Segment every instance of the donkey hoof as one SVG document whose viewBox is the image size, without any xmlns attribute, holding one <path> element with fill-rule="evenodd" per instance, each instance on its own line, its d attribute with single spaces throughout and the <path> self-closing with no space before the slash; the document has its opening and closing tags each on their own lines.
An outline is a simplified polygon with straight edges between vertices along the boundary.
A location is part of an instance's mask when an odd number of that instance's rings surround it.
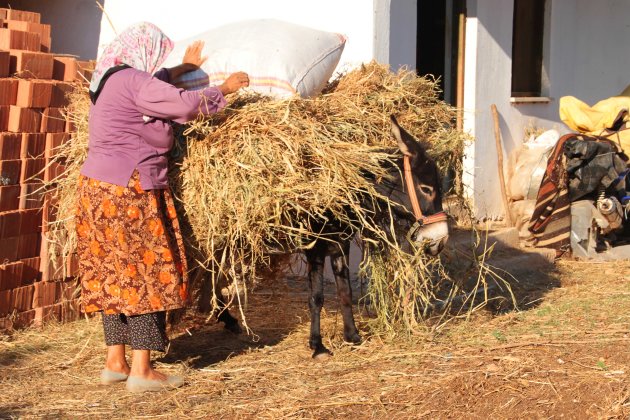
<svg viewBox="0 0 630 420">
<path fill-rule="evenodd" d="M 348 343 L 358 345 L 362 343 L 362 339 L 360 335 L 356 332 L 351 334 L 344 334 L 344 340 Z"/>
<path fill-rule="evenodd" d="M 332 352 L 330 352 L 327 348 L 323 347 L 320 349 L 315 350 L 312 356 L 313 359 L 317 361 L 323 361 L 327 360 L 332 356 Z"/>
<path fill-rule="evenodd" d="M 230 332 L 237 335 L 242 333 L 242 329 L 237 321 L 232 323 L 225 323 L 224 326 L 225 329 Z"/>
</svg>

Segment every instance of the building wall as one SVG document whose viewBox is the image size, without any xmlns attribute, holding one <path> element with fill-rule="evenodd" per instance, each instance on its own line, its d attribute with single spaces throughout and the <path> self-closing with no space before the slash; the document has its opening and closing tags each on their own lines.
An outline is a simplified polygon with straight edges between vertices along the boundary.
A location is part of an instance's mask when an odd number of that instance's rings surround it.
<svg viewBox="0 0 630 420">
<path fill-rule="evenodd" d="M 8 1 L 0 1 L 0 7 L 9 7 L 41 13 L 41 23 L 51 24 L 51 33 L 52 41 L 51 50 L 55 53 L 76 55 L 85 60 L 95 59 L 99 41 L 102 12 L 94 0 L 12 0 Z M 102 4 L 106 0 L 101 0 Z"/>
<path fill-rule="evenodd" d="M 591 104 L 621 92 L 630 82 L 628 71 L 630 60 L 627 47 L 630 31 L 627 19 L 630 14 L 630 2 L 623 0 L 548 0 L 548 29 L 545 50 L 545 72 L 548 78 L 548 103 L 526 104 L 510 104 L 511 72 L 512 2 L 501 0 L 467 0 L 468 13 L 466 39 L 465 98 L 465 127 L 475 138 L 475 142 L 467 148 L 466 176 L 479 218 L 497 218 L 503 215 L 496 163 L 496 153 L 490 105 L 495 102 L 499 110 L 501 131 L 506 157 L 522 144 L 526 127 L 536 127 L 545 129 L 556 128 L 563 134 L 568 128 L 559 120 L 558 112 L 559 100 L 562 96 L 571 95 Z"/>
</svg>

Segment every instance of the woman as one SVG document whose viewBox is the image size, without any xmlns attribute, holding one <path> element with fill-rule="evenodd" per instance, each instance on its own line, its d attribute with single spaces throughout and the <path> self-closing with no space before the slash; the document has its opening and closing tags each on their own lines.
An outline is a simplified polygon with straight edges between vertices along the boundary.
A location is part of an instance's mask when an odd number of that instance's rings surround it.
<svg viewBox="0 0 630 420">
<path fill-rule="evenodd" d="M 200 114 L 212 114 L 226 106 L 224 96 L 248 85 L 249 79 L 246 73 L 234 73 L 220 86 L 192 92 L 180 90 L 167 83 L 177 75 L 197 68 L 204 60 L 200 55 L 203 44 L 195 43 L 189 47 L 181 65 L 171 69 L 161 69 L 152 76 L 173 48 L 173 43 L 155 26 L 149 23 L 140 23 L 127 29 L 108 45 L 97 63 L 90 86 L 89 144 L 87 157 L 81 171 L 76 221 L 82 288 L 82 302 L 85 313 L 102 311 L 107 354 L 101 380 L 103 384 L 125 381 L 128 390 L 133 392 L 152 391 L 183 385 L 183 377 L 168 376 L 153 369 L 150 362 L 150 351 L 164 351 L 168 342 L 165 333 L 165 311 L 184 307 L 188 298 L 185 255 L 176 213 L 167 180 L 167 153 L 174 143 L 170 121 L 185 123 Z M 125 357 L 125 344 L 133 348 L 131 368 Z"/>
</svg>

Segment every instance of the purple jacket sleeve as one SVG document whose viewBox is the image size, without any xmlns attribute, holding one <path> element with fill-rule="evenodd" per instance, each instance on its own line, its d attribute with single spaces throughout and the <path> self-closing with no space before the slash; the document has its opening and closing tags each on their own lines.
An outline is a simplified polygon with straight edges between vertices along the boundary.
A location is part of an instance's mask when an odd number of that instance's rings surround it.
<svg viewBox="0 0 630 420">
<path fill-rule="evenodd" d="M 140 112 L 148 116 L 163 119 L 171 120 L 180 123 L 184 123 L 192 120 L 201 113 L 207 115 L 215 113 L 219 111 L 226 105 L 226 101 L 223 95 L 219 89 L 215 87 L 210 87 L 202 90 L 194 91 L 188 91 L 177 88 L 154 77 L 151 77 L 142 82 L 136 98 L 136 104 Z"/>
</svg>

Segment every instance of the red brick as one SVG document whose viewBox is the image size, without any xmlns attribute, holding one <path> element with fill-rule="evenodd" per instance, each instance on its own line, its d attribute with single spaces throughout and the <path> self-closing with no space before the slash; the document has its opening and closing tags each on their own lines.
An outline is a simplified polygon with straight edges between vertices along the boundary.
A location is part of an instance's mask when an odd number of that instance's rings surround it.
<svg viewBox="0 0 630 420">
<path fill-rule="evenodd" d="M 19 235 L 20 229 L 20 223 L 21 217 L 19 211 L 9 211 L 5 212 L 0 212 L 0 238 L 4 238 L 15 237 Z M 1 243 L 5 240 L 3 239 L 0 243 Z"/>
<path fill-rule="evenodd" d="M 21 77 L 25 78 L 48 79 L 52 79 L 53 63 L 53 55 L 48 53 L 14 50 L 10 50 L 10 74 L 15 73 Z"/>
<path fill-rule="evenodd" d="M 20 159 L 35 158 L 41 158 L 45 157 L 46 139 L 46 133 L 22 133 L 21 142 Z"/>
<path fill-rule="evenodd" d="M 40 129 L 42 116 L 41 109 L 35 108 L 26 108 L 11 105 L 10 109 L 8 127 L 8 131 L 15 132 L 37 133 Z"/>
<path fill-rule="evenodd" d="M 11 237 L 7 237 L 0 240 L 0 261 L 5 262 L 13 262 L 17 260 L 18 250 L 18 241 L 19 237 L 15 236 Z"/>
<path fill-rule="evenodd" d="M 47 161 L 53 157 L 57 154 L 59 148 L 70 139 L 69 133 L 47 133 L 46 135 L 45 156 Z"/>
<path fill-rule="evenodd" d="M 26 311 L 17 313 L 13 322 L 12 328 L 16 329 L 29 327 L 35 323 L 36 314 L 36 310 L 30 310 Z"/>
<path fill-rule="evenodd" d="M 7 50 L 15 49 L 16 50 L 32 51 L 39 52 L 41 49 L 41 37 L 39 33 L 16 30 L 5 28 L 0 28 L 0 49 Z"/>
<path fill-rule="evenodd" d="M 28 285 L 30 286 L 20 287 L 12 291 L 12 304 L 13 308 L 19 312 L 23 312 L 32 309 L 33 299 L 35 288 L 33 285 Z"/>
<path fill-rule="evenodd" d="M 68 106 L 70 102 L 68 97 L 70 93 L 74 90 L 75 86 L 71 83 L 59 81 L 53 82 L 52 95 L 50 105 L 52 107 L 62 108 Z"/>
<path fill-rule="evenodd" d="M 79 275 L 79 260 L 77 254 L 73 254 L 69 256 L 68 256 L 66 260 L 66 270 L 67 276 L 76 277 L 80 276 Z"/>
<path fill-rule="evenodd" d="M 20 210 L 20 226 L 19 231 L 20 235 L 24 235 L 41 232 L 42 214 L 42 209 L 28 209 L 26 210 Z M 29 258 L 34 256 L 30 256 L 28 257 L 22 257 L 25 258 Z"/>
<path fill-rule="evenodd" d="M 0 212 L 15 210 L 19 209 L 20 202 L 21 186 L 19 185 L 11 185 L 7 186 L 0 186 Z"/>
<path fill-rule="evenodd" d="M 53 79 L 61 81 L 70 82 L 77 80 L 77 72 L 78 70 L 76 58 L 71 56 L 62 56 L 54 55 L 53 72 Z"/>
<path fill-rule="evenodd" d="M 8 124 L 10 113 L 10 105 L 0 105 L 0 131 L 4 132 L 8 130 Z"/>
<path fill-rule="evenodd" d="M 23 234 L 18 237 L 18 245 L 17 260 L 29 258 L 33 258 L 38 256 L 40 252 L 40 233 L 33 233 L 31 234 Z"/>
<path fill-rule="evenodd" d="M 23 285 L 24 273 L 24 268 L 25 266 L 23 262 L 19 261 L 0 265 L 0 291 L 9 290 L 14 289 Z"/>
<path fill-rule="evenodd" d="M 45 176 L 45 170 L 46 162 L 44 158 L 29 158 L 27 159 L 22 159 L 20 182 L 21 184 L 34 183 L 40 183 L 44 180 Z"/>
<path fill-rule="evenodd" d="M 42 183 L 29 183 L 25 184 L 20 184 L 20 193 L 18 202 L 20 210 L 33 209 L 40 209 L 43 207 L 44 197 L 44 188 Z"/>
<path fill-rule="evenodd" d="M 42 108 L 50 106 L 52 97 L 53 87 L 54 86 L 52 82 L 44 80 L 33 80 L 21 79 L 18 87 L 15 105 L 22 107 L 27 107 Z"/>
<path fill-rule="evenodd" d="M 34 294 L 32 304 L 33 308 L 45 307 L 50 306 L 56 303 L 58 299 L 60 294 L 59 287 L 60 282 L 54 281 L 47 282 L 41 281 L 34 284 Z"/>
<path fill-rule="evenodd" d="M 40 276 L 40 266 L 41 262 L 39 256 L 36 257 L 23 259 L 21 261 L 23 268 L 22 285 L 28 285 L 33 283 L 39 280 Z"/>
<path fill-rule="evenodd" d="M 65 128 L 65 116 L 63 113 L 61 108 L 55 108 L 51 107 L 49 108 L 45 108 L 42 114 L 41 124 L 40 128 L 40 132 L 45 133 L 60 133 L 64 132 Z"/>
<path fill-rule="evenodd" d="M 15 20 L 5 20 L 5 26 L 10 29 L 28 32 L 33 32 L 39 34 L 42 44 L 44 44 L 44 40 L 50 39 L 51 35 L 51 27 L 49 24 L 45 24 L 32 22 Z M 47 45 L 50 46 L 50 44 Z"/>
<path fill-rule="evenodd" d="M 6 77 L 10 74 L 9 70 L 10 66 L 10 56 L 9 51 L 0 51 L 0 77 Z"/>
<path fill-rule="evenodd" d="M 9 8 L 4 8 L 0 10 L 1 11 L 5 11 L 6 15 L 5 19 L 10 20 L 25 21 L 37 23 L 40 23 L 41 16 L 40 13 L 28 11 L 20 10 Z"/>
<path fill-rule="evenodd" d="M 58 209 L 57 205 L 53 203 L 53 199 L 49 197 L 45 197 L 42 210 L 43 215 L 42 216 L 42 232 L 49 232 L 49 225 L 57 220 L 57 213 Z"/>
<path fill-rule="evenodd" d="M 64 267 L 63 260 L 58 256 L 52 257 L 49 253 L 49 244 L 46 233 L 42 233 L 41 238 L 40 263 L 41 281 L 52 281 L 64 279 Z"/>
<path fill-rule="evenodd" d="M 21 160 L 0 160 L 0 184 L 5 185 L 12 185 L 19 184 L 21 169 Z"/>
<path fill-rule="evenodd" d="M 0 81 L 0 105 L 15 105 L 17 98 L 19 79 L 13 78 L 2 78 Z"/>
<path fill-rule="evenodd" d="M 3 290 L 5 291 L 0 291 L 0 315 L 6 315 L 10 313 L 10 309 L 12 306 L 12 290 Z"/>
<path fill-rule="evenodd" d="M 44 182 L 51 182 L 57 180 L 57 178 L 62 177 L 67 167 L 58 161 L 49 160 L 47 163 L 44 170 Z"/>
<path fill-rule="evenodd" d="M 20 153 L 22 141 L 22 135 L 18 133 L 0 133 L 0 160 L 9 160 L 20 159 Z"/>
</svg>

